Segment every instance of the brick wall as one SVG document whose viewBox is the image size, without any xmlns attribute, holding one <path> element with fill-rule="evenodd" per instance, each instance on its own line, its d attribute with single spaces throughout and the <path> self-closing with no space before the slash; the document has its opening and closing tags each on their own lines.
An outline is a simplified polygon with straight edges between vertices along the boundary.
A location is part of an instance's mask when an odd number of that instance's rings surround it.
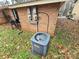
<svg viewBox="0 0 79 59">
<path fill-rule="evenodd" d="M 38 12 L 42 12 L 44 12 L 48 14 L 50 19 L 49 20 L 49 33 L 54 34 L 55 29 L 57 20 L 58 12 L 59 9 L 58 8 L 60 7 L 60 3 L 53 3 L 55 4 L 50 4 L 42 5 L 38 6 Z M 24 8 L 17 8 L 18 14 L 20 19 L 21 25 L 23 30 L 29 31 L 36 32 L 36 25 L 34 25 L 30 24 L 28 18 L 27 7 L 22 7 Z M 40 13 L 39 16 L 40 17 L 39 20 L 40 20 L 39 23 L 39 31 L 44 32 L 46 32 L 47 26 L 48 17 L 44 14 L 42 14 Z"/>
<path fill-rule="evenodd" d="M 0 25 L 3 24 L 7 23 L 6 22 L 5 18 L 4 17 L 0 17 Z"/>
<path fill-rule="evenodd" d="M 3 12 L 2 14 L 2 10 L 0 10 L 0 25 L 3 24 L 5 24 L 7 22 L 5 18 Z"/>
<path fill-rule="evenodd" d="M 49 20 L 50 20 L 49 23 L 49 32 L 52 34 L 54 34 L 55 29 L 56 25 L 58 12 L 59 4 L 49 4 L 45 5 L 42 5 L 38 6 L 38 11 L 40 12 L 44 12 L 48 14 L 50 19 Z M 19 16 L 22 28 L 24 30 L 35 32 L 36 30 L 36 25 L 34 25 L 30 24 L 28 20 L 27 7 L 23 7 L 25 8 L 21 8 L 17 9 Z M 44 14 L 39 14 L 40 18 L 39 29 L 39 31 L 46 32 L 47 26 L 47 19 L 48 21 L 47 16 Z"/>
</svg>

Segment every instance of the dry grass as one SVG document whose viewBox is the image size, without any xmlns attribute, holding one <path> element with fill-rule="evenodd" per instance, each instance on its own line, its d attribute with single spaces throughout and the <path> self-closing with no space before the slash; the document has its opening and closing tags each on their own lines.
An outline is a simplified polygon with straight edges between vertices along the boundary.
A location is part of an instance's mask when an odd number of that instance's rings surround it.
<svg viewBox="0 0 79 59">
<path fill-rule="evenodd" d="M 48 53 L 46 57 L 43 57 L 43 59 L 79 59 L 79 39 L 78 41 L 79 35 L 79 28 L 78 24 L 73 22 L 74 21 L 61 21 L 57 23 L 56 34 L 56 36 L 55 37 L 51 37 L 50 43 L 49 46 Z M 19 35 L 17 34 L 21 31 L 14 29 L 16 30 L 9 29 L 6 27 L 0 26 L 0 59 L 42 59 L 41 56 L 37 55 L 33 55 L 31 52 L 31 40 L 30 40 L 33 34 L 34 33 L 24 31 L 24 32 Z"/>
</svg>

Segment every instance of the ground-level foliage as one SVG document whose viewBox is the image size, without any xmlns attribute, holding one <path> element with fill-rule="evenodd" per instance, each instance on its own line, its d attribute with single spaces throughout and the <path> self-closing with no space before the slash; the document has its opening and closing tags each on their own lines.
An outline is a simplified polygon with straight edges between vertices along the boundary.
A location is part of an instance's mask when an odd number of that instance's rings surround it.
<svg viewBox="0 0 79 59">
<path fill-rule="evenodd" d="M 69 27 L 64 26 L 64 23 L 63 25 L 61 24 L 59 23 L 57 27 L 56 30 L 56 34 L 53 38 L 51 35 L 51 37 L 48 50 L 47 56 L 42 58 L 41 56 L 32 54 L 31 51 L 32 47 L 31 49 L 31 40 L 30 40 L 34 33 L 30 32 L 22 31 L 24 32 L 19 34 L 20 31 L 15 29 L 16 30 L 9 29 L 2 26 L 0 26 L 0 59 L 79 59 L 79 43 L 78 36 L 77 36 L 79 32 L 78 31 L 77 29 L 79 28 L 78 26 L 76 30 L 71 30 L 71 28 Z M 60 27 L 59 25 L 60 24 Z M 75 32 L 76 31 L 78 32 Z"/>
</svg>

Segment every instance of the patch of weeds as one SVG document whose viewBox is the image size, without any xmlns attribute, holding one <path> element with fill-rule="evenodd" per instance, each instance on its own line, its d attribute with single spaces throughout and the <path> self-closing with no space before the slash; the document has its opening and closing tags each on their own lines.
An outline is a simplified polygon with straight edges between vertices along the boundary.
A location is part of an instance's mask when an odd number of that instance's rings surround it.
<svg viewBox="0 0 79 59">
<path fill-rule="evenodd" d="M 24 32 L 19 35 L 17 34 L 21 31 L 14 29 L 15 30 L 9 29 L 5 29 L 4 27 L 0 29 L 0 59 L 4 59 L 4 57 L 7 58 L 11 57 L 13 59 L 28 59 L 28 58 L 33 59 L 37 59 L 41 58 L 35 55 L 34 56 L 30 53 L 32 52 L 27 52 L 31 50 L 31 40 L 30 40 L 33 34 L 34 33 L 24 31 Z M 2 30 L 1 31 L 1 29 L 2 29 Z M 27 50 L 27 51 L 26 52 L 26 50 Z M 9 57 L 6 57 L 7 56 Z"/>
<path fill-rule="evenodd" d="M 13 59 L 40 59 L 40 57 L 36 55 L 37 56 L 32 55 L 32 53 L 27 51 L 21 51 L 19 52 L 13 56 Z"/>
<path fill-rule="evenodd" d="M 63 31 L 59 30 L 58 32 L 57 30 L 56 37 L 57 39 L 61 39 L 62 37 L 61 36 L 63 35 Z"/>
</svg>

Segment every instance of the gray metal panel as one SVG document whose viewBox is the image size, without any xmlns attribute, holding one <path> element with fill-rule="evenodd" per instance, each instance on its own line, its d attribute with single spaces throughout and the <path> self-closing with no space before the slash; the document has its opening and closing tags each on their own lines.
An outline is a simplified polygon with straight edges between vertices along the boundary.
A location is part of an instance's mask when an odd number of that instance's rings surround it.
<svg viewBox="0 0 79 59">
<path fill-rule="evenodd" d="M 74 5 L 76 0 L 67 0 L 62 6 L 59 11 L 59 16 L 67 16 L 68 12 L 72 9 L 73 9 Z"/>
</svg>

